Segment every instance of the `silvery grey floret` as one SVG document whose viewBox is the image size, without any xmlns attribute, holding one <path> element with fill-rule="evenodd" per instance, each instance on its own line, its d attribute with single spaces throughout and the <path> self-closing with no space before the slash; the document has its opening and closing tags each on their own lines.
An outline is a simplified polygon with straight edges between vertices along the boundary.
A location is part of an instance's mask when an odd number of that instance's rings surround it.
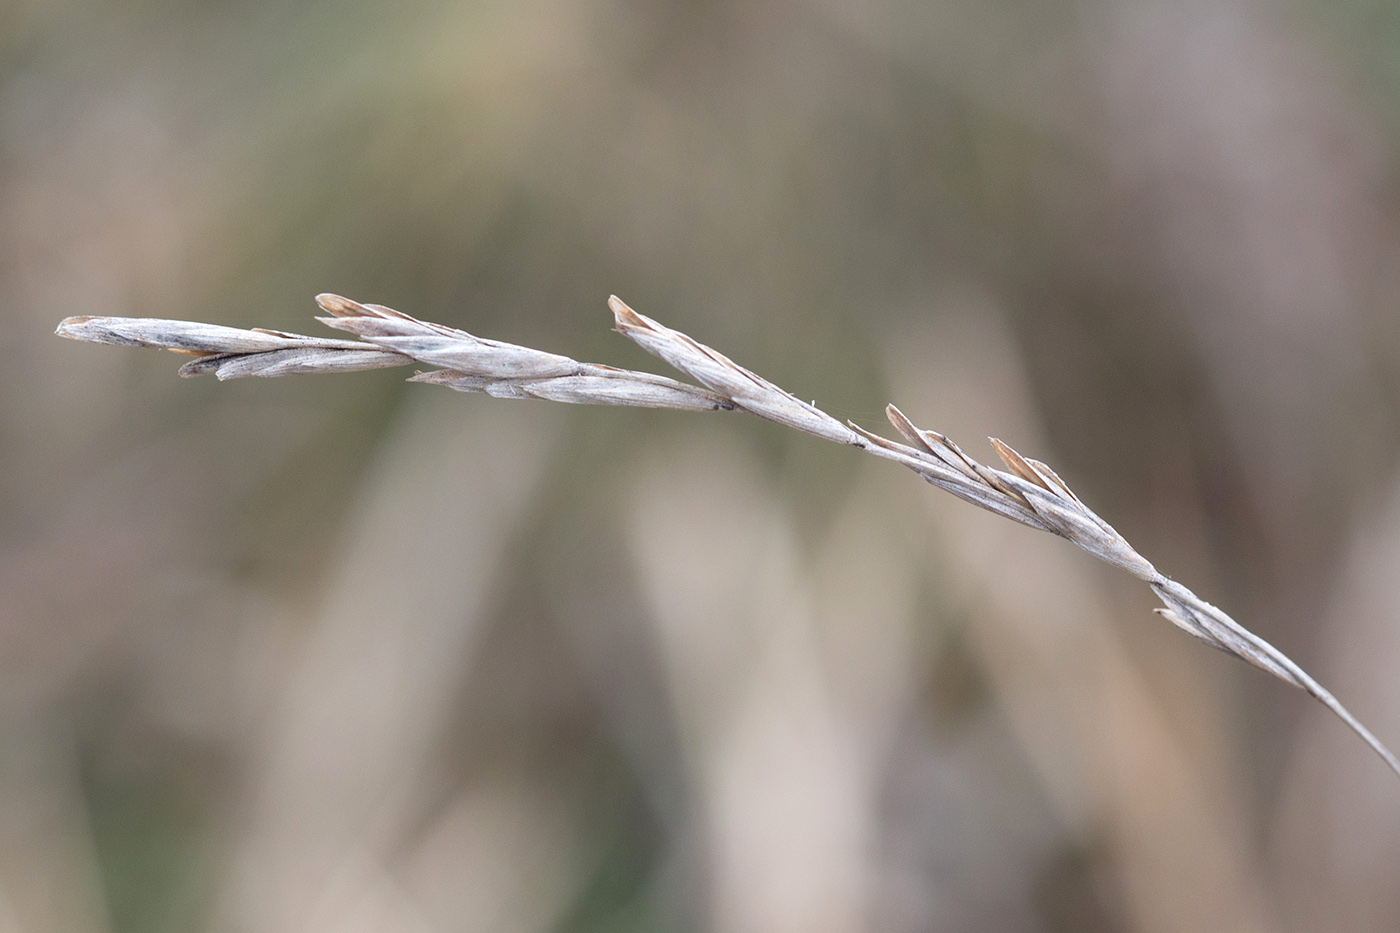
<svg viewBox="0 0 1400 933">
<path fill-rule="evenodd" d="M 58 325 L 57 335 L 88 341 L 116 345 L 161 348 L 196 357 L 178 371 L 185 378 L 212 372 L 221 380 L 251 376 L 268 377 L 319 372 L 347 372 L 411 364 L 411 358 L 354 341 L 315 338 L 265 329 L 246 330 L 193 322 L 147 318 L 80 316 L 67 318 Z"/>
<path fill-rule="evenodd" d="M 734 408 L 733 403 L 720 395 L 658 375 L 581 362 L 560 355 L 478 337 L 463 331 L 422 321 L 380 305 L 362 305 L 334 294 L 319 294 L 316 302 L 332 316 L 317 318 L 328 326 L 354 333 L 366 341 L 421 362 L 447 369 L 415 375 L 410 381 L 426 382 L 503 398 L 536 398 L 558 402 L 705 411 Z"/>
<path fill-rule="evenodd" d="M 318 319 L 334 328 L 356 334 L 360 341 L 327 340 L 268 330 L 245 330 L 181 321 L 103 317 L 69 317 L 58 326 L 59 335 L 92 342 L 165 348 L 197 357 L 179 369 L 182 377 L 212 372 L 220 379 L 373 369 L 417 362 L 441 368 L 410 379 L 503 398 L 534 398 L 571 403 L 695 410 L 741 410 L 820 438 L 856 447 L 909 467 L 932 484 L 991 512 L 1058 536 L 1147 582 L 1166 607 L 1155 611 L 1186 632 L 1307 692 L 1336 713 L 1400 776 L 1400 761 L 1330 694 L 1285 655 L 1180 584 L 1164 576 L 1078 498 L 1048 465 L 1021 455 L 995 437 L 989 440 L 1010 473 L 979 463 L 943 434 L 918 428 L 893 404 L 885 412 L 907 445 L 882 438 L 851 423 L 843 423 L 693 339 L 637 313 L 614 296 L 609 302 L 619 332 L 705 387 L 700 388 L 662 376 L 576 361 L 556 354 L 477 337 L 463 331 L 422 321 L 380 305 L 366 305 L 325 293 L 316 302 L 331 316 Z"/>
</svg>

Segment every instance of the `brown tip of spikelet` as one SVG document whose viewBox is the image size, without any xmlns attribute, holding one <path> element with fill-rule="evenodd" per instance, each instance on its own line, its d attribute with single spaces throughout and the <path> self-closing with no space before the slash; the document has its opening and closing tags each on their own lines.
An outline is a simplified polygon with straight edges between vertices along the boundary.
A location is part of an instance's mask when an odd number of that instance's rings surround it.
<svg viewBox="0 0 1400 933">
<path fill-rule="evenodd" d="M 337 317 L 347 317 L 360 316 L 368 313 L 368 309 L 359 303 L 341 296 L 329 293 L 323 293 L 316 296 L 316 302 L 324 310 Z"/>
</svg>

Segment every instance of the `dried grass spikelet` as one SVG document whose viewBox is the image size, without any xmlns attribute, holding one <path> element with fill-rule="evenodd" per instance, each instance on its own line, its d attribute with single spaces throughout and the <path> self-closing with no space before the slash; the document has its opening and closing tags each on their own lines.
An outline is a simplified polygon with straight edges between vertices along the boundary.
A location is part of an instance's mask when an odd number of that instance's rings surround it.
<svg viewBox="0 0 1400 933">
<path fill-rule="evenodd" d="M 220 379 L 376 369 L 418 362 L 440 368 L 410 379 L 503 398 L 535 398 L 558 402 L 703 411 L 738 410 L 905 465 L 932 484 L 986 510 L 1068 540 L 1089 553 L 1146 581 L 1166 606 L 1155 611 L 1187 633 L 1306 691 L 1334 712 L 1400 775 L 1400 761 L 1329 693 L 1285 655 L 1180 584 L 1162 575 L 1106 522 L 1087 507 L 1047 464 L 1021 455 L 1000 440 L 990 439 L 1007 471 L 982 465 L 941 433 L 918 428 L 893 404 L 885 412 L 907 445 L 883 438 L 850 423 L 843 423 L 693 339 L 632 310 L 614 295 L 609 301 L 618 332 L 700 384 L 703 388 L 658 375 L 581 362 L 543 351 L 477 337 L 463 331 L 422 321 L 380 305 L 366 305 L 325 293 L 316 300 L 329 316 L 317 318 L 330 327 L 357 335 L 358 341 L 320 339 L 270 330 L 246 330 L 182 321 L 104 317 L 71 317 L 59 324 L 58 335 L 98 343 L 163 348 L 197 357 L 180 368 L 182 377 L 213 373 Z"/>
</svg>

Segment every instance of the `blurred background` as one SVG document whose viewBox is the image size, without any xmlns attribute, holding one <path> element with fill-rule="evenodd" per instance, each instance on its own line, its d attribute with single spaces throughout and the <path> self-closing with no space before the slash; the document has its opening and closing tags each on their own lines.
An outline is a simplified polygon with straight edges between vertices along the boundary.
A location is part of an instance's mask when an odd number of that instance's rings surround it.
<svg viewBox="0 0 1400 933">
<path fill-rule="evenodd" d="M 959 503 L 898 467 L 743 416 L 567 408 L 403 384 L 404 371 L 233 382 L 177 379 L 175 356 L 56 340 L 55 324 L 71 314 L 170 317 L 316 333 L 314 294 L 329 290 L 474 332 L 602 363 L 667 372 L 610 329 L 609 292 L 838 415 L 882 432 L 886 401 L 989 460 L 988 433 L 1048 462 L 1144 554 L 1300 662 L 1394 748 L 1400 740 L 1400 162 L 1400 6 L 1375 0 L 1041 0 L 855 0 L 255 2 L 9 0 L 0 11 L 0 931 L 328 931 L 1400 931 L 1400 785 L 1368 748 L 1307 696 L 1186 637 L 1152 614 L 1148 589 L 1065 544 Z"/>
</svg>

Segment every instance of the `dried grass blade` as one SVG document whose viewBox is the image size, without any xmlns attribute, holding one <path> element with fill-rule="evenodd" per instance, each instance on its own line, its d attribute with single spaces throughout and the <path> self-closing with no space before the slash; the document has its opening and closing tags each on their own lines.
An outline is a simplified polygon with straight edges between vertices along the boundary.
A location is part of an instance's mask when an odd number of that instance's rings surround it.
<svg viewBox="0 0 1400 933">
<path fill-rule="evenodd" d="M 698 410 L 745 410 L 762 418 L 902 464 L 951 494 L 1009 519 L 1065 537 L 1084 550 L 1147 581 L 1164 603 L 1160 615 L 1190 634 L 1308 692 L 1335 713 L 1400 776 L 1400 761 L 1328 692 L 1284 654 L 1181 585 L 1164 577 L 1107 523 L 1086 506 L 1048 465 L 1025 457 L 994 437 L 991 444 L 1012 473 L 1003 473 L 977 462 L 946 436 L 919 428 L 892 404 L 886 409 L 890 422 L 912 447 L 887 440 L 852 424 L 844 424 L 697 341 L 637 313 L 614 296 L 609 301 L 619 332 L 707 388 L 699 388 L 661 376 L 580 362 L 551 353 L 485 339 L 376 305 L 366 305 L 325 293 L 316 299 L 330 317 L 320 319 L 330 326 L 359 336 L 361 341 L 325 340 L 270 330 L 245 330 L 183 321 L 97 317 L 69 317 L 58 326 L 58 335 L 97 343 L 161 348 L 197 356 L 180 370 L 182 376 L 213 372 L 220 378 L 345 371 L 403 365 L 411 359 L 444 368 L 411 379 L 504 398 L 535 398 L 568 403 Z"/>
</svg>

